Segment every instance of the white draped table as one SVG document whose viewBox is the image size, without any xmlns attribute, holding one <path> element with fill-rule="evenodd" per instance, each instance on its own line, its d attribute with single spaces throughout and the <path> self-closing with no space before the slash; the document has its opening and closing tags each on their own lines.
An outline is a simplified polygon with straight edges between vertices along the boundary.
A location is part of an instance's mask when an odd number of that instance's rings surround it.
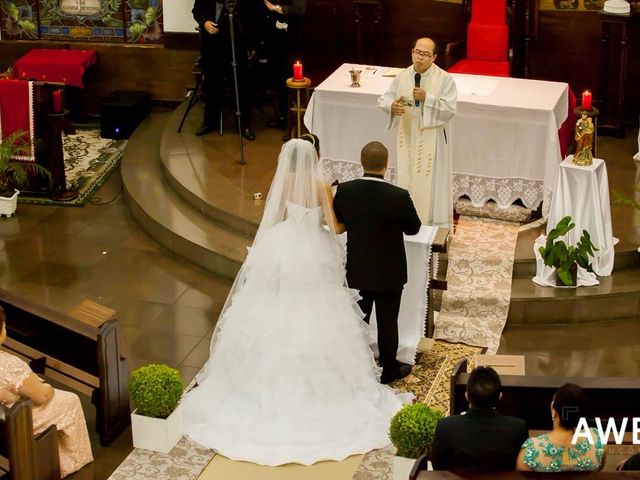
<svg viewBox="0 0 640 480">
<path fill-rule="evenodd" d="M 550 200 L 557 169 L 561 159 L 558 130 L 568 115 L 568 85 L 564 83 L 521 79 L 458 74 L 454 74 L 458 92 L 458 108 L 447 134 L 453 150 L 453 186 L 454 200 L 466 194 L 477 207 L 492 199 L 503 209 L 519 198 L 528 208 L 536 209 L 543 200 Z M 370 141 L 379 140 L 389 148 L 392 179 L 396 160 L 396 132 L 384 132 L 388 114 L 377 108 L 377 98 L 387 90 L 393 78 L 384 75 L 392 72 L 384 67 L 364 67 L 360 88 L 351 88 L 348 70 L 353 66 L 345 63 L 319 85 L 312 96 L 304 118 L 305 126 L 320 137 L 323 174 L 327 180 L 339 179 L 344 180 L 359 176 L 359 156 L 361 148 Z"/>
<path fill-rule="evenodd" d="M 610 276 L 613 269 L 614 261 L 614 245 L 619 241 L 613 236 L 612 227 L 607 170 L 604 160 L 594 158 L 591 166 L 578 166 L 573 163 L 571 154 L 561 163 L 552 200 L 547 223 L 548 234 L 564 216 L 570 215 L 576 226 L 563 238 L 567 245 L 576 245 L 585 229 L 589 233 L 592 242 L 598 249 L 592 264 L 595 275 L 579 267 L 578 272 L 578 286 L 598 285 L 597 276 Z M 542 235 L 534 242 L 534 252 L 536 256 L 536 275 L 532 281 L 544 286 L 555 286 L 555 268 L 545 266 L 538 250 L 546 241 L 546 235 Z"/>
<path fill-rule="evenodd" d="M 398 321 L 399 329 L 399 345 L 397 359 L 402 362 L 414 365 L 419 341 L 425 334 L 428 294 L 427 290 L 430 277 L 430 263 L 433 241 L 439 228 L 431 226 L 422 226 L 418 234 L 411 236 L 405 236 L 405 249 L 407 258 L 408 276 L 408 281 L 403 291 Z M 377 358 L 378 353 L 377 342 L 377 328 L 374 309 L 371 316 L 369 328 L 369 341 Z"/>
</svg>

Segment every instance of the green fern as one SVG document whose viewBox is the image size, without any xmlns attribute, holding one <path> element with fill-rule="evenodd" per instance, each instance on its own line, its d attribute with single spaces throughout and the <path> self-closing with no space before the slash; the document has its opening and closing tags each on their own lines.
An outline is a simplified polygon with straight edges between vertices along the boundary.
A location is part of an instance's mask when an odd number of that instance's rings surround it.
<svg viewBox="0 0 640 480">
<path fill-rule="evenodd" d="M 630 207 L 635 209 L 640 210 L 640 204 L 637 200 L 619 192 L 614 191 L 613 194 L 614 198 L 613 205 L 619 205 L 625 207 Z M 640 195 L 640 185 L 635 185 L 634 190 Z"/>
<path fill-rule="evenodd" d="M 25 155 L 30 152 L 30 146 L 27 140 L 27 133 L 23 131 L 16 131 L 4 138 L 0 143 L 0 195 L 5 196 L 12 196 L 14 188 L 23 186 L 28 180 L 30 175 L 41 175 L 46 177 L 51 182 L 51 175 L 49 170 L 35 162 L 22 162 L 15 160 L 15 157 Z"/>
</svg>

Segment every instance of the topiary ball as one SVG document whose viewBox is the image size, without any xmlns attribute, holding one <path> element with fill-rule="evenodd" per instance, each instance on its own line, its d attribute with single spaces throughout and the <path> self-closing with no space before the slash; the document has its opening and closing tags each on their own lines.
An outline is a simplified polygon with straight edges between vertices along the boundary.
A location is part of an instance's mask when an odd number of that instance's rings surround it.
<svg viewBox="0 0 640 480">
<path fill-rule="evenodd" d="M 182 379 L 178 370 L 163 364 L 151 364 L 139 368 L 132 372 L 129 382 L 129 392 L 133 403 L 139 415 L 157 418 L 167 418 L 176 407 L 182 395 L 184 388 Z"/>
<path fill-rule="evenodd" d="M 444 417 L 442 413 L 427 406 L 421 403 L 416 403 L 403 406 L 394 416 L 391 421 L 389 435 L 392 442 L 397 450 L 397 455 L 414 459 L 429 451 L 433 442 L 437 421 Z"/>
</svg>

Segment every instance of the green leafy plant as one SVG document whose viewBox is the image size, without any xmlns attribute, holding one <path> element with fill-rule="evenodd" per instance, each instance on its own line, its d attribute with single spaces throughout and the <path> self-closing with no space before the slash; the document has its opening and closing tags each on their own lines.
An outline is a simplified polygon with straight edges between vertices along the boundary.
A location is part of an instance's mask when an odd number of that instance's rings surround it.
<svg viewBox="0 0 640 480">
<path fill-rule="evenodd" d="M 27 183 L 30 174 L 46 175 L 50 182 L 51 176 L 49 170 L 35 162 L 23 162 L 14 160 L 15 157 L 28 154 L 31 147 L 27 140 L 27 133 L 23 131 L 16 131 L 6 137 L 0 141 L 0 196 L 11 197 L 14 193 L 13 188 L 19 188 Z"/>
<path fill-rule="evenodd" d="M 139 415 L 157 418 L 167 418 L 176 407 L 182 395 L 184 387 L 179 371 L 164 364 L 151 364 L 139 368 L 132 372 L 129 382 L 129 390 L 132 401 Z"/>
<path fill-rule="evenodd" d="M 640 202 L 631 197 L 626 195 L 619 192 L 613 192 L 614 197 L 614 201 L 612 203 L 615 205 L 619 205 L 625 207 L 630 207 L 640 211 Z M 640 186 L 636 185 L 633 189 L 640 195 Z"/>
<path fill-rule="evenodd" d="M 437 422 L 443 417 L 442 413 L 427 406 L 421 403 L 410 404 L 403 406 L 394 416 L 391 421 L 389 434 L 392 442 L 397 450 L 397 455 L 409 458 L 417 458 L 425 453 L 429 453 L 434 439 L 435 430 Z"/>
<path fill-rule="evenodd" d="M 550 267 L 555 267 L 557 275 L 564 285 L 569 286 L 575 285 L 575 280 L 572 275 L 572 270 L 576 269 L 578 265 L 593 273 L 590 259 L 598 249 L 592 243 L 589 234 L 585 229 L 576 245 L 567 246 L 563 240 L 557 240 L 566 234 L 576 226 L 571 221 L 571 216 L 566 216 L 559 221 L 555 228 L 551 230 L 547 236 L 545 247 L 540 247 L 539 251 L 544 261 L 544 264 Z"/>
</svg>

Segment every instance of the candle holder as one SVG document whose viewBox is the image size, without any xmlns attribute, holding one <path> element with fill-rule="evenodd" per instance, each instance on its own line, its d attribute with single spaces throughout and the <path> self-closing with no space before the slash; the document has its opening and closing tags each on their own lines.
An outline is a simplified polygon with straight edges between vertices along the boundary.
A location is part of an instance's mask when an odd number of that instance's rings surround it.
<svg viewBox="0 0 640 480">
<path fill-rule="evenodd" d="M 350 86 L 355 88 L 360 87 L 360 79 L 362 70 L 359 70 L 353 69 L 349 71 L 351 78 L 351 82 L 352 82 Z"/>
</svg>

